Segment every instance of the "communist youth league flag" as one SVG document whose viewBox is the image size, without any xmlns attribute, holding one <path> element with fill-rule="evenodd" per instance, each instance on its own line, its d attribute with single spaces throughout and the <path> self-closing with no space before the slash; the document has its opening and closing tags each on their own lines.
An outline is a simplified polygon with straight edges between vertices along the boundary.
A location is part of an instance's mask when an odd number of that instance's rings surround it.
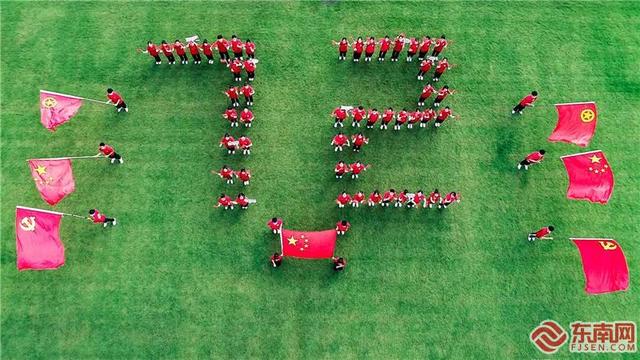
<svg viewBox="0 0 640 360">
<path fill-rule="evenodd" d="M 82 104 L 82 98 L 43 90 L 40 90 L 40 99 L 41 121 L 44 127 L 52 131 L 55 131 L 56 127 L 62 124 L 75 115 Z"/>
<path fill-rule="evenodd" d="M 614 187 L 614 179 L 612 170 L 603 152 L 599 150 L 571 155 L 561 157 L 567 171 L 569 179 L 569 185 L 567 191 L 567 197 L 571 199 L 582 199 L 605 204 L 609 201 Z"/>
<path fill-rule="evenodd" d="M 33 159 L 29 161 L 31 173 L 37 188 L 44 200 L 51 205 L 56 204 L 69 194 L 75 191 L 75 184 L 70 159 Z"/>
<path fill-rule="evenodd" d="M 17 266 L 18 270 L 25 270 L 30 269 L 37 270 L 56 269 L 65 264 L 64 247 L 59 236 L 59 227 L 63 214 L 54 212 L 17 206 L 16 209 L 16 238 Z"/>
<path fill-rule="evenodd" d="M 281 239 L 282 255 L 307 259 L 316 259 L 331 258 L 334 253 L 336 238 L 337 235 L 335 229 L 313 232 L 303 232 L 283 229 L 281 232 Z"/>
<path fill-rule="evenodd" d="M 589 294 L 597 294 L 627 290 L 629 286 L 629 272 L 625 256 L 619 244 L 614 239 L 583 239 L 573 238 L 571 239 L 578 248 L 582 259 L 583 269 L 585 275 L 586 281 L 585 291 Z"/>
<path fill-rule="evenodd" d="M 572 143 L 583 147 L 588 145 L 595 132 L 597 121 L 597 111 L 595 102 L 578 103 L 555 104 L 558 115 L 558 121 L 556 126 L 548 140 L 553 142 L 560 141 Z"/>
</svg>

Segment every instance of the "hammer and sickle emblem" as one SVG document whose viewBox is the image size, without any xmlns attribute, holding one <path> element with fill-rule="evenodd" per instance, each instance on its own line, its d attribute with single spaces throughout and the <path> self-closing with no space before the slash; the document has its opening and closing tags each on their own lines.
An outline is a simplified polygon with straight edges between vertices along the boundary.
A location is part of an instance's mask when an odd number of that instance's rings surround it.
<svg viewBox="0 0 640 360">
<path fill-rule="evenodd" d="M 608 241 L 599 241 L 600 244 L 604 250 L 613 250 L 617 249 L 617 245 L 615 243 Z"/>
<path fill-rule="evenodd" d="M 25 231 L 35 231 L 36 226 L 35 217 L 31 216 L 32 217 L 25 217 L 21 219 L 20 224 L 20 228 Z"/>
<path fill-rule="evenodd" d="M 52 97 L 48 97 L 44 99 L 42 103 L 47 108 L 52 108 L 56 106 L 57 105 L 57 101 Z"/>
<path fill-rule="evenodd" d="M 582 121 L 587 123 L 593 121 L 595 117 L 595 113 L 591 110 L 590 109 L 586 109 L 582 111 L 580 115 Z"/>
</svg>

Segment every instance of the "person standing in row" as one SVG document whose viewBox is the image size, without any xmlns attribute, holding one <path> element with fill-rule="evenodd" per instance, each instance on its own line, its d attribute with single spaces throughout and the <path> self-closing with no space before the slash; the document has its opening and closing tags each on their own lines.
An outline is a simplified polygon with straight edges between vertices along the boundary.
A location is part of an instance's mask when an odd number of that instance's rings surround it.
<svg viewBox="0 0 640 360">
<path fill-rule="evenodd" d="M 397 114 L 396 119 L 396 121 L 393 129 L 398 132 L 404 124 L 408 121 L 408 118 L 409 114 L 405 108 L 404 108 Z"/>
<path fill-rule="evenodd" d="M 353 151 L 356 152 L 360 152 L 362 146 L 366 144 L 368 144 L 369 139 L 365 137 L 362 133 L 359 133 L 352 136 L 352 143 Z"/>
<path fill-rule="evenodd" d="M 274 234 L 280 234 L 283 225 L 283 221 L 281 218 L 273 217 L 267 224 L 269 228 L 272 232 Z"/>
<path fill-rule="evenodd" d="M 352 123 L 352 127 L 360 127 L 360 123 L 364 118 L 366 114 L 366 110 L 365 112 L 363 105 L 362 107 L 361 105 L 356 108 L 352 109 L 351 114 L 353 119 Z"/>
<path fill-rule="evenodd" d="M 346 172 L 347 174 L 350 170 L 349 167 L 344 161 L 340 160 L 336 165 L 334 168 L 334 172 L 336 177 L 336 179 L 341 179 Z"/>
<path fill-rule="evenodd" d="M 229 106 L 226 111 L 222 114 L 222 117 L 228 120 L 229 120 L 231 127 L 238 127 L 238 115 L 236 110 L 231 106 Z"/>
<path fill-rule="evenodd" d="M 108 99 L 106 103 L 109 104 L 109 103 L 113 104 L 116 108 L 116 112 L 120 112 L 124 109 L 125 113 L 129 111 L 127 106 L 123 99 L 118 92 L 114 91 L 112 88 L 108 88 L 107 91 L 107 97 Z"/>
<path fill-rule="evenodd" d="M 144 52 L 142 53 L 147 53 L 152 57 L 154 58 L 155 62 L 156 65 L 160 65 L 162 63 L 161 59 L 159 55 L 159 50 L 154 43 L 150 40 L 149 40 L 147 44 L 146 50 L 142 50 L 140 49 L 138 50 Z"/>
<path fill-rule="evenodd" d="M 239 95 L 238 88 L 232 85 L 230 85 L 228 90 L 227 90 L 223 93 L 229 98 L 232 107 L 237 107 L 240 105 L 239 100 Z"/>
<path fill-rule="evenodd" d="M 449 64 L 448 60 L 445 56 L 438 64 L 436 67 L 433 78 L 433 82 L 438 82 L 443 73 L 447 70 L 451 69 L 452 65 Z"/>
<path fill-rule="evenodd" d="M 435 122 L 435 127 L 437 128 L 441 126 L 443 122 L 449 118 L 450 117 L 455 119 L 455 117 L 452 112 L 450 108 L 447 106 L 439 112 Z"/>
<path fill-rule="evenodd" d="M 343 123 L 347 116 L 347 111 L 341 107 L 337 107 L 332 113 L 332 117 L 333 116 L 335 120 L 334 124 L 334 128 L 340 127 L 344 127 Z"/>
<path fill-rule="evenodd" d="M 217 203 L 215 206 L 216 208 L 220 207 L 224 207 L 225 210 L 233 210 L 234 208 L 234 203 L 232 199 L 227 195 L 223 193 L 222 193 L 218 199 Z"/>
<path fill-rule="evenodd" d="M 369 110 L 367 118 L 366 128 L 369 129 L 373 129 L 375 124 L 378 120 L 380 116 L 380 115 L 376 108 L 372 108 L 374 109 Z"/>
<path fill-rule="evenodd" d="M 382 199 L 382 197 L 377 189 L 370 194 L 368 201 L 368 206 L 371 207 L 376 206 L 376 205 L 381 203 Z"/>
<path fill-rule="evenodd" d="M 412 129 L 415 124 L 419 124 L 421 121 L 423 117 L 423 113 L 418 107 L 415 111 L 409 114 L 409 119 L 407 125 L 407 129 Z"/>
<path fill-rule="evenodd" d="M 448 85 L 444 85 L 438 92 L 433 104 L 433 107 L 439 107 L 441 102 L 449 95 L 454 94 L 455 91 L 449 89 Z"/>
<path fill-rule="evenodd" d="M 249 39 L 247 39 L 244 45 L 245 52 L 247 56 L 248 59 L 255 59 L 255 48 L 256 50 L 255 43 L 254 43 Z"/>
<path fill-rule="evenodd" d="M 244 45 L 242 41 L 234 34 L 231 38 L 230 43 L 232 51 L 234 54 L 234 58 L 242 60 L 243 56 L 243 47 Z"/>
<path fill-rule="evenodd" d="M 228 49 L 229 45 L 228 41 L 221 35 L 218 35 L 216 40 L 214 44 L 215 44 L 218 50 L 220 57 L 220 62 L 222 63 L 226 63 L 229 67 L 229 63 L 230 57 L 228 53 Z"/>
<path fill-rule="evenodd" d="M 431 108 L 427 108 L 429 109 L 424 110 L 420 124 L 421 129 L 422 128 L 426 128 L 428 122 L 435 118 L 436 116 L 435 110 Z"/>
<path fill-rule="evenodd" d="M 251 175 L 250 171 L 249 171 L 244 168 L 243 167 L 240 171 L 235 174 L 238 179 L 242 182 L 243 186 L 248 186 L 250 183 Z"/>
<path fill-rule="evenodd" d="M 340 194 L 339 194 L 336 200 L 336 202 L 338 206 L 338 208 L 343 208 L 351 202 L 351 196 L 345 191 L 344 191 Z"/>
<path fill-rule="evenodd" d="M 199 50 L 199 46 L 194 42 L 196 41 L 189 41 L 188 43 L 188 47 L 191 55 L 195 64 L 200 64 L 201 62 L 201 58 Z"/>
<path fill-rule="evenodd" d="M 429 98 L 433 93 L 435 90 L 432 85 L 429 83 L 425 85 L 422 91 L 418 101 L 418 106 L 424 106 L 425 100 Z"/>
<path fill-rule="evenodd" d="M 252 106 L 253 104 L 253 96 L 255 92 L 253 88 L 249 82 L 246 82 L 244 86 L 241 89 L 241 91 L 244 96 L 246 103 L 247 106 Z"/>
<path fill-rule="evenodd" d="M 391 58 L 392 63 L 393 62 L 397 62 L 399 54 L 403 50 L 405 43 L 405 37 L 403 33 L 402 33 L 396 37 L 394 42 L 394 46 Z"/>
<path fill-rule="evenodd" d="M 384 207 L 388 207 L 392 201 L 394 201 L 396 198 L 396 194 L 394 189 L 391 189 L 387 191 L 383 194 L 381 206 Z"/>
<path fill-rule="evenodd" d="M 234 173 L 234 171 L 226 165 L 223 165 L 221 169 L 217 173 L 226 183 L 230 185 L 234 183 L 233 179 Z M 216 173 L 213 169 L 211 173 Z"/>
<path fill-rule="evenodd" d="M 364 49 L 364 43 L 362 37 L 358 37 L 356 41 L 354 42 L 353 47 L 353 61 L 358 63 L 361 57 L 361 56 Z"/>
<path fill-rule="evenodd" d="M 250 203 L 248 197 L 247 199 L 244 193 L 239 193 L 236 198 L 234 202 L 238 205 L 239 205 L 242 210 L 244 210 L 248 209 Z"/>
<path fill-rule="evenodd" d="M 345 235 L 345 234 L 349 229 L 351 225 L 347 220 L 340 220 L 336 225 L 336 229 L 337 235 L 342 236 L 340 235 Z"/>
<path fill-rule="evenodd" d="M 254 81 L 255 77 L 256 64 L 255 60 L 251 59 L 246 59 L 243 63 L 243 67 L 247 73 L 247 80 L 251 82 L 252 81 Z"/>
<path fill-rule="evenodd" d="M 187 58 L 184 45 L 179 41 L 181 40 L 176 39 L 174 43 L 173 47 L 176 52 L 176 54 L 180 57 L 181 63 L 182 64 L 188 64 L 188 58 Z"/>
<path fill-rule="evenodd" d="M 406 57 L 407 62 L 412 62 L 414 57 L 418 51 L 419 43 L 416 38 L 412 37 L 409 42 L 408 52 L 407 55 L 407 59 Z"/>
<path fill-rule="evenodd" d="M 365 62 L 370 62 L 373 55 L 375 51 L 376 45 L 376 41 L 374 37 L 370 37 L 367 41 L 365 45 Z"/>
<path fill-rule="evenodd" d="M 349 165 L 349 169 L 351 173 L 351 177 L 352 179 L 356 179 L 358 178 L 360 173 L 367 170 L 370 166 L 371 165 L 366 165 L 362 164 L 359 160 Z"/>
<path fill-rule="evenodd" d="M 198 46 L 202 49 L 204 55 L 207 57 L 209 65 L 214 63 L 213 50 L 212 51 L 213 45 L 209 44 L 207 39 L 204 39 L 202 45 Z"/>
<path fill-rule="evenodd" d="M 438 40 L 437 38 L 432 55 L 432 56 L 437 58 L 442 51 L 448 46 L 448 43 L 446 39 L 444 33 Z"/>
<path fill-rule="evenodd" d="M 332 41 L 334 45 L 338 45 L 339 55 L 339 60 L 343 61 L 344 60 L 346 59 L 347 52 L 349 48 L 350 45 L 346 37 L 344 37 L 339 41 L 341 42 Z"/>
<path fill-rule="evenodd" d="M 378 57 L 378 61 L 381 62 L 385 60 L 385 57 L 391 43 L 391 41 L 388 35 L 387 35 L 382 39 L 381 39 L 379 43 L 380 45 L 380 49 Z"/>
<path fill-rule="evenodd" d="M 234 137 L 229 134 L 230 133 L 225 133 L 223 137 L 221 139 L 219 143 L 219 147 L 223 147 L 224 146 L 227 151 L 229 155 L 235 154 L 236 146 L 237 148 L 237 143 L 234 138 Z"/>
<path fill-rule="evenodd" d="M 352 207 L 356 207 L 356 208 L 360 206 L 360 204 L 363 204 L 365 199 L 365 195 L 362 191 L 358 191 L 352 198 L 351 203 Z"/>
<path fill-rule="evenodd" d="M 418 56 L 418 60 L 421 61 L 425 58 L 426 54 L 428 53 L 432 43 L 432 39 L 428 36 L 424 36 L 420 45 Z"/>
<path fill-rule="evenodd" d="M 241 77 L 241 73 L 243 66 L 243 62 L 238 58 L 236 58 L 230 63 L 229 68 L 232 74 L 234 81 L 239 82 L 243 79 Z"/>
<path fill-rule="evenodd" d="M 439 208 L 445 209 L 449 206 L 455 202 L 461 202 L 460 195 L 455 192 L 450 192 L 443 198 L 440 205 L 439 204 Z"/>
<path fill-rule="evenodd" d="M 245 127 L 250 128 L 254 119 L 254 116 L 252 112 L 249 108 L 245 107 L 241 112 L 240 117 L 242 122 L 244 123 Z"/>
<path fill-rule="evenodd" d="M 395 115 L 393 108 L 389 107 L 383 114 L 381 123 L 380 130 L 387 130 L 388 126 L 389 123 L 394 119 Z"/>
<path fill-rule="evenodd" d="M 338 134 L 334 136 L 331 143 L 334 147 L 335 152 L 339 151 L 343 151 L 343 146 L 350 146 L 349 138 L 341 132 L 338 133 Z"/>
<path fill-rule="evenodd" d="M 102 142 L 99 145 L 99 152 L 97 156 L 103 156 L 109 159 L 110 159 L 110 164 L 114 164 L 117 160 L 120 165 L 124 162 L 121 156 L 117 153 L 115 151 L 113 147 Z"/>
<path fill-rule="evenodd" d="M 430 194 L 428 198 L 425 203 L 425 209 L 428 205 L 429 208 L 433 208 L 435 206 L 439 206 L 442 200 L 441 196 L 438 190 L 439 189 L 434 189 Z"/>
<path fill-rule="evenodd" d="M 171 65 L 175 64 L 175 58 L 173 54 L 173 47 L 164 40 L 162 40 L 161 46 L 160 48 L 163 53 L 167 59 L 170 66 Z"/>
<path fill-rule="evenodd" d="M 422 60 L 417 77 L 418 80 L 424 80 L 424 75 L 428 72 L 429 72 L 433 65 L 433 61 L 430 59 L 424 59 L 426 60 Z"/>
<path fill-rule="evenodd" d="M 238 146 L 242 149 L 243 153 L 243 155 L 250 155 L 252 146 L 252 142 L 250 138 L 244 135 L 243 135 L 238 138 Z"/>
</svg>

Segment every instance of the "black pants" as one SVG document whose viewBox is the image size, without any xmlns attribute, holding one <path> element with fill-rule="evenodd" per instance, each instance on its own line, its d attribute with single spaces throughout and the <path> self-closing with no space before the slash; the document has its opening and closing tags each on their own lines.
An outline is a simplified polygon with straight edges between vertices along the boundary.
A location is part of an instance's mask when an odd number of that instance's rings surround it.
<svg viewBox="0 0 640 360">
<path fill-rule="evenodd" d="M 226 52 L 219 52 L 219 54 L 221 58 L 221 60 L 227 60 L 227 62 L 230 58 L 228 52 L 228 51 Z"/>
<path fill-rule="evenodd" d="M 362 52 L 354 52 L 353 54 L 353 58 L 356 59 L 360 59 L 362 54 Z"/>
<path fill-rule="evenodd" d="M 519 112 L 523 110 L 524 110 L 525 106 L 524 106 L 519 103 L 519 104 L 516 105 L 513 109 L 514 112 Z"/>
<path fill-rule="evenodd" d="M 371 58 L 373 56 L 373 52 L 369 53 L 365 53 L 365 57 L 367 58 Z"/>
<path fill-rule="evenodd" d="M 205 57 L 206 55 L 207 59 L 211 61 L 215 59 L 214 58 L 212 54 L 206 54 L 205 52 Z"/>
<path fill-rule="evenodd" d="M 109 159 L 121 160 L 119 159 L 121 159 L 121 155 L 118 154 L 114 152 L 110 155 L 109 154 Z"/>
<path fill-rule="evenodd" d="M 420 70 L 419 71 L 417 75 L 418 76 L 425 76 L 423 75 L 427 72 Z"/>
<path fill-rule="evenodd" d="M 391 58 L 393 59 L 397 59 L 400 53 L 399 51 L 395 51 L 395 49 L 392 53 L 392 54 Z"/>
<path fill-rule="evenodd" d="M 421 60 L 423 60 L 426 55 L 426 54 L 428 52 L 420 51 L 418 55 L 418 59 Z"/>
<path fill-rule="evenodd" d="M 235 98 L 230 98 L 231 103 L 233 107 L 239 106 L 239 99 L 237 98 L 233 99 Z"/>
<path fill-rule="evenodd" d="M 414 52 L 408 52 L 407 56 L 411 58 L 411 57 L 415 56 L 416 53 Z"/>
<path fill-rule="evenodd" d="M 156 62 L 161 62 L 161 59 L 159 55 L 155 55 L 154 57 Z"/>
<path fill-rule="evenodd" d="M 192 54 L 193 60 L 199 62 L 201 61 L 201 57 L 199 53 L 197 54 Z"/>
<path fill-rule="evenodd" d="M 248 78 L 249 80 L 253 80 L 255 77 L 255 72 L 247 72 Z"/>
<path fill-rule="evenodd" d="M 437 80 L 439 80 L 440 76 L 441 78 L 442 72 L 435 72 L 433 78 Z"/>
<path fill-rule="evenodd" d="M 253 96 L 251 95 L 249 96 L 245 96 L 246 103 L 247 102 L 253 103 Z"/>
<path fill-rule="evenodd" d="M 387 51 L 380 51 L 378 57 L 380 59 L 384 59 L 386 55 Z"/>
<path fill-rule="evenodd" d="M 532 163 L 526 159 L 523 160 L 520 163 L 520 165 L 524 166 L 528 166 Z"/>
<path fill-rule="evenodd" d="M 241 73 L 232 73 L 234 80 L 242 79 L 241 78 Z"/>
<path fill-rule="evenodd" d="M 113 224 L 115 220 L 114 218 L 105 218 L 105 219 L 104 223 L 108 223 L 112 225 L 113 225 Z"/>
<path fill-rule="evenodd" d="M 238 52 L 234 52 L 234 57 L 237 58 L 241 58 L 242 56 L 242 51 Z"/>
<path fill-rule="evenodd" d="M 126 109 L 127 107 L 126 103 L 122 101 L 120 103 L 116 105 L 116 109 L 120 109 L 121 108 Z"/>
<path fill-rule="evenodd" d="M 170 55 L 166 55 L 167 58 L 170 64 L 171 62 L 171 64 L 175 63 L 175 58 L 173 54 L 168 54 Z"/>
<path fill-rule="evenodd" d="M 439 50 L 434 49 L 432 53 L 433 54 L 431 55 L 435 57 L 439 55 L 441 51 Z"/>
<path fill-rule="evenodd" d="M 353 151 L 358 152 L 360 151 L 361 147 L 361 145 L 355 145 L 354 143 L 353 147 Z"/>
<path fill-rule="evenodd" d="M 188 59 L 186 55 L 186 54 L 182 55 L 179 55 L 179 56 L 181 60 L 182 61 L 186 61 L 184 62 L 188 61 Z"/>
<path fill-rule="evenodd" d="M 256 58 L 255 57 L 255 54 L 248 54 L 247 52 L 247 58 L 252 59 Z"/>
<path fill-rule="evenodd" d="M 346 58 L 347 51 L 346 53 L 346 51 L 344 52 L 340 51 L 342 52 L 339 52 L 339 56 L 341 57 L 345 57 Z"/>
</svg>

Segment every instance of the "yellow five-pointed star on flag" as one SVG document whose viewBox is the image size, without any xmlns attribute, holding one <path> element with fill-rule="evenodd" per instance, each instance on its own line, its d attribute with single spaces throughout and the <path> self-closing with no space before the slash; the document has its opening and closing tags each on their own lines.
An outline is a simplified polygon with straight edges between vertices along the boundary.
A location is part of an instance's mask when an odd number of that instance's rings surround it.
<svg viewBox="0 0 640 360">
<path fill-rule="evenodd" d="M 35 169 L 38 174 L 41 175 L 45 173 L 46 173 L 46 167 L 41 165 L 37 165 L 39 166 Z"/>
<path fill-rule="evenodd" d="M 292 236 L 287 239 L 290 246 L 291 245 L 295 245 L 293 246 L 297 245 L 297 241 L 299 241 Z"/>
<path fill-rule="evenodd" d="M 592 163 L 599 163 L 601 159 L 602 158 L 597 157 L 599 156 L 593 155 L 590 159 Z"/>
</svg>

